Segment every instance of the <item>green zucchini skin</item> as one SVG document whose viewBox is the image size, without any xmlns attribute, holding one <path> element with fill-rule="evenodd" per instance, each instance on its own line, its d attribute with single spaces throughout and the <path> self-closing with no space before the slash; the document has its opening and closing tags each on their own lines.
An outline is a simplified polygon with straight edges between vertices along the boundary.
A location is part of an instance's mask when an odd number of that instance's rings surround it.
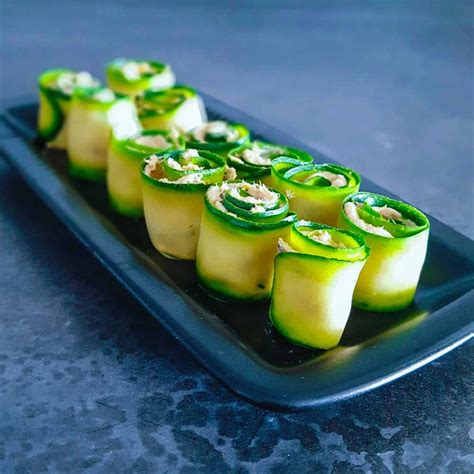
<svg viewBox="0 0 474 474">
<path fill-rule="evenodd" d="M 115 94 L 111 91 L 100 87 L 94 88 L 78 88 L 74 91 L 71 106 L 67 138 L 68 145 L 69 171 L 72 176 L 87 180 L 102 180 L 106 177 L 109 136 L 113 130 L 117 138 L 135 134 L 139 129 L 139 125 L 134 102 L 129 97 Z M 110 100 L 102 101 L 95 98 L 97 94 L 104 91 L 110 91 Z"/>
<path fill-rule="evenodd" d="M 175 86 L 175 76 L 170 66 L 161 62 L 139 59 L 116 58 L 106 65 L 106 74 L 108 87 L 115 92 L 131 96 L 135 96 L 149 89 L 160 90 Z M 126 75 L 123 68 L 130 62 L 139 63 L 144 63 L 150 66 L 155 71 L 141 74 L 136 78 L 131 78 Z"/>
<path fill-rule="evenodd" d="M 250 301 L 266 299 L 270 297 L 273 274 L 273 261 L 277 251 L 278 238 L 287 236 L 296 217 L 294 213 L 288 212 L 288 203 L 285 196 L 272 190 L 278 196 L 277 207 L 267 209 L 259 215 L 249 216 L 249 211 L 244 205 L 240 207 L 227 198 L 230 193 L 227 189 L 249 186 L 249 183 L 238 181 L 213 186 L 206 194 L 201 224 L 201 229 L 197 252 L 196 266 L 198 278 L 204 286 L 221 295 L 225 298 Z M 223 193 L 222 201 L 226 211 L 219 207 L 213 197 L 216 193 Z"/>
<path fill-rule="evenodd" d="M 273 160 L 271 170 L 271 181 L 274 188 L 286 194 L 289 198 L 291 210 L 297 213 L 299 218 L 322 223 L 333 226 L 337 224 L 341 204 L 346 197 L 359 189 L 361 180 L 359 175 L 353 170 L 340 165 L 332 164 L 317 164 L 305 163 L 290 157 L 282 157 Z M 340 187 L 334 187 L 326 184 L 322 185 L 315 183 L 306 183 L 298 181 L 298 177 L 319 172 L 328 172 L 345 176 L 348 185 Z"/>
<path fill-rule="evenodd" d="M 185 133 L 201 124 L 206 117 L 206 113 L 201 99 L 193 88 L 183 85 L 177 85 L 163 90 L 146 90 L 143 94 L 136 97 L 137 108 L 139 113 L 139 118 L 143 128 L 147 130 L 154 129 L 168 130 L 177 129 L 181 132 Z"/>
<path fill-rule="evenodd" d="M 363 235 L 371 249 L 371 254 L 360 276 L 355 289 L 353 303 L 355 307 L 369 311 L 380 312 L 389 312 L 402 310 L 409 306 L 413 301 L 426 255 L 430 224 L 428 219 L 422 212 L 410 205 L 387 197 L 371 193 L 359 192 L 347 197 L 344 202 L 339 217 L 339 226 Z M 345 207 L 347 202 L 364 203 L 380 206 L 388 206 L 400 212 L 415 223 L 417 227 L 398 226 L 392 222 L 382 218 L 373 221 L 379 226 L 389 227 L 397 236 L 391 238 L 374 234 L 363 229 L 354 223 L 346 214 Z"/>
<path fill-rule="evenodd" d="M 47 143 L 49 147 L 65 150 L 67 147 L 67 130 L 68 118 L 71 102 L 71 94 L 58 88 L 54 85 L 61 76 L 66 74 L 71 75 L 76 74 L 74 70 L 63 68 L 45 70 L 38 78 L 39 107 L 38 124 L 37 130 L 39 138 Z"/>
<path fill-rule="evenodd" d="M 225 169 L 225 161 L 218 155 L 203 150 L 199 151 L 196 161 L 204 160 L 208 169 L 184 172 L 178 177 L 171 172 L 172 168 L 166 165 L 166 161 L 172 160 L 179 161 L 184 150 L 175 150 L 160 153 L 154 156 L 159 162 L 161 173 L 159 179 L 146 172 L 150 159 L 144 161 L 142 165 L 142 184 L 144 215 L 148 233 L 151 241 L 156 250 L 166 257 L 185 260 L 195 260 L 201 224 L 201 218 L 204 207 L 204 197 L 207 189 L 214 182 L 223 181 Z M 179 180 L 186 174 L 191 175 L 198 172 L 203 177 L 200 183 L 180 183 Z M 164 177 L 168 181 L 161 181 Z"/>
<path fill-rule="evenodd" d="M 140 132 L 132 137 L 120 138 L 116 137 L 114 133 L 110 134 L 107 159 L 107 186 L 111 207 L 118 213 L 130 217 L 143 217 L 142 176 L 142 162 L 148 156 L 171 149 L 184 149 L 185 145 L 183 136 L 173 139 L 169 131 L 155 130 L 149 130 Z M 161 136 L 169 142 L 170 146 L 165 149 L 143 145 L 135 141 L 141 137 L 153 137 Z"/>
<path fill-rule="evenodd" d="M 272 324 L 283 336 L 295 344 L 318 349 L 328 349 L 336 346 L 339 342 L 350 314 L 352 296 L 357 279 L 365 263 L 370 251 L 363 237 L 357 234 L 332 227 L 308 221 L 299 221 L 292 226 L 288 243 L 294 251 L 279 253 L 275 259 L 275 268 L 271 304 L 269 314 Z M 303 234 L 300 230 L 322 232 L 326 232 L 339 242 L 344 242 L 349 248 L 332 247 L 315 241 Z"/>
<path fill-rule="evenodd" d="M 242 158 L 242 154 L 247 150 L 255 146 L 269 150 L 269 157 L 272 161 L 277 158 L 284 156 L 290 157 L 298 160 L 304 163 L 313 163 L 313 157 L 305 151 L 294 148 L 261 141 L 250 141 L 232 149 L 227 152 L 227 161 L 229 166 L 233 167 L 236 171 L 238 179 L 260 181 L 268 186 L 271 186 L 271 165 L 260 165 L 247 162 Z"/>
<path fill-rule="evenodd" d="M 249 141 L 250 133 L 248 129 L 245 125 L 234 123 L 228 123 L 227 125 L 238 133 L 239 138 L 231 142 L 223 141 L 209 142 L 211 141 L 198 141 L 193 136 L 194 129 L 187 133 L 186 144 L 187 148 L 207 150 L 216 153 L 220 154 L 226 157 L 228 151 L 237 147 Z"/>
</svg>

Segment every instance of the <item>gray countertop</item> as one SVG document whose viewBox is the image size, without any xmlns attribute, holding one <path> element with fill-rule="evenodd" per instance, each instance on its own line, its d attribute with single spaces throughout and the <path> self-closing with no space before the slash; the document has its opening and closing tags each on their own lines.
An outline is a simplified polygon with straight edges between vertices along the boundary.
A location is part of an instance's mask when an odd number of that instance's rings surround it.
<svg viewBox="0 0 474 474">
<path fill-rule="evenodd" d="M 358 398 L 301 413 L 281 414 L 253 407 L 224 390 L 117 283 L 1 160 L 0 163 L 0 472 L 8 472 L 330 472 L 362 471 L 383 472 L 473 472 L 474 456 L 472 344 L 465 345 L 412 375 Z M 469 236 L 473 237 L 473 55 L 472 2 L 403 2 L 396 4 L 357 2 L 216 2 L 131 3 L 120 1 L 65 3 L 29 1 L 2 1 L 1 47 L 2 99 L 33 92 L 38 72 L 52 66 L 69 66 L 99 73 L 107 60 L 117 55 L 155 57 L 172 63 L 178 78 L 285 130 L 358 171 Z"/>
</svg>

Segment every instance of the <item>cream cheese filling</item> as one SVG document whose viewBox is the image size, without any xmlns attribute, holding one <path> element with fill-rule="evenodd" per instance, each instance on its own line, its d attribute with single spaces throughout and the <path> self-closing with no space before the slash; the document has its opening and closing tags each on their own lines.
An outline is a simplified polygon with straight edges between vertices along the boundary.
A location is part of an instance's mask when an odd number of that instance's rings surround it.
<svg viewBox="0 0 474 474">
<path fill-rule="evenodd" d="M 77 73 L 71 72 L 67 72 L 60 74 L 57 78 L 50 86 L 57 89 L 70 96 L 76 87 L 94 87 L 99 85 L 99 81 L 94 78 L 88 71 L 82 71 Z"/>
<path fill-rule="evenodd" d="M 368 223 L 361 218 L 358 213 L 356 204 L 352 202 L 347 202 L 344 206 L 344 210 L 348 218 L 352 222 L 358 227 L 367 232 L 377 235 L 389 238 L 393 238 L 393 235 L 388 231 L 385 228 L 372 225 L 373 224 Z"/>
<path fill-rule="evenodd" d="M 148 73 L 154 73 L 155 69 L 147 62 L 143 61 L 142 62 L 134 61 L 128 61 L 120 68 L 125 78 L 131 81 L 140 79 L 143 74 Z"/>
<path fill-rule="evenodd" d="M 409 219 L 404 217 L 400 212 L 392 208 L 385 205 L 381 207 L 376 206 L 372 206 L 372 209 L 379 213 L 383 217 L 389 220 L 399 221 L 403 224 L 409 227 L 416 227 L 416 225 L 413 221 Z"/>
<path fill-rule="evenodd" d="M 239 133 L 228 124 L 224 121 L 213 121 L 204 123 L 192 131 L 192 137 L 197 141 L 202 143 L 206 142 L 206 134 L 220 134 L 225 135 L 225 139 L 228 143 L 239 139 Z"/>
<path fill-rule="evenodd" d="M 321 229 L 315 229 L 313 230 L 301 230 L 300 233 L 308 237 L 312 240 L 319 243 L 336 248 L 348 248 L 344 243 L 335 241 L 332 236 L 327 230 Z"/>
<path fill-rule="evenodd" d="M 283 153 L 283 150 L 277 147 L 270 147 L 266 146 L 262 147 L 255 143 L 254 143 L 251 148 L 247 148 L 243 151 L 242 155 L 245 161 L 251 164 L 259 166 L 270 166 L 272 161 L 270 157 L 271 153 Z"/>
<path fill-rule="evenodd" d="M 231 183 L 223 182 L 222 184 L 210 187 L 207 192 L 207 199 L 214 207 L 222 212 L 234 215 L 234 214 L 229 212 L 225 207 L 222 202 L 222 197 L 224 193 L 231 189 Z"/>
<path fill-rule="evenodd" d="M 162 160 L 155 155 L 152 155 L 145 160 L 146 165 L 144 169 L 145 174 L 150 177 L 156 179 L 160 179 L 164 177 L 164 173 L 162 167 Z"/>
<path fill-rule="evenodd" d="M 173 159 L 168 159 L 168 165 L 174 169 L 180 171 L 192 171 L 203 170 L 204 167 L 191 162 L 192 158 L 196 158 L 199 157 L 199 152 L 194 149 L 187 149 L 181 153 L 181 158 L 185 163 L 181 163 Z"/>
<path fill-rule="evenodd" d="M 183 175 L 179 179 L 175 180 L 169 180 L 164 176 L 164 172 L 162 166 L 162 159 L 161 159 L 155 155 L 153 155 L 146 159 L 146 165 L 144 171 L 146 175 L 161 182 L 175 184 L 201 184 L 205 181 L 203 181 L 202 173 L 192 173 Z M 169 162 L 173 162 L 180 166 L 175 160 L 168 160 L 168 164 L 172 167 L 174 166 Z"/>
<path fill-rule="evenodd" d="M 264 184 L 258 183 L 251 184 L 247 183 L 243 183 L 238 187 L 233 187 L 230 192 L 233 197 L 241 201 L 257 206 L 262 204 L 262 202 L 270 205 L 276 203 L 278 200 L 278 194 L 274 193 L 275 192 L 269 190 Z M 249 196 L 241 196 L 238 191 L 240 188 L 249 194 Z"/>
<path fill-rule="evenodd" d="M 202 176 L 202 174 L 198 173 L 193 173 L 191 174 L 186 174 L 180 177 L 179 179 L 172 181 L 165 178 L 160 179 L 161 182 L 164 182 L 178 184 L 200 184 L 204 183 Z"/>
<path fill-rule="evenodd" d="M 296 250 L 292 248 L 289 244 L 280 237 L 277 243 L 278 253 L 293 252 L 297 252 Z"/>
<path fill-rule="evenodd" d="M 194 149 L 188 149 L 181 153 L 181 157 L 186 163 L 182 164 L 177 161 L 173 159 L 168 159 L 168 165 L 172 168 L 179 171 L 193 171 L 202 170 L 203 167 L 191 162 L 191 159 L 194 158 L 199 157 L 198 151 Z"/>
<path fill-rule="evenodd" d="M 260 213 L 266 211 L 265 204 L 275 204 L 278 200 L 278 194 L 271 191 L 263 184 L 259 183 L 248 183 L 244 182 L 236 183 L 223 182 L 222 184 L 210 188 L 207 193 L 207 197 L 210 203 L 219 210 L 228 214 L 236 216 L 235 214 L 229 211 L 222 202 L 224 194 L 228 191 L 235 199 L 252 204 L 252 206 L 249 211 L 253 213 Z M 249 194 L 249 196 L 241 196 L 238 192 L 240 188 Z"/>
<path fill-rule="evenodd" d="M 115 99 L 115 95 L 113 91 L 112 90 L 107 88 L 103 88 L 94 94 L 93 98 L 97 101 L 106 103 L 107 102 L 111 102 Z"/>
<path fill-rule="evenodd" d="M 319 176 L 324 178 L 331 182 L 331 187 L 339 188 L 342 187 L 347 186 L 348 183 L 346 177 L 340 174 L 336 174 L 328 171 L 318 171 L 311 174 L 302 182 L 306 183 L 315 177 Z"/>
<path fill-rule="evenodd" d="M 134 139 L 135 143 L 149 147 L 154 148 L 164 149 L 168 148 L 173 145 L 167 141 L 164 136 L 160 135 L 142 135 Z"/>
<path fill-rule="evenodd" d="M 168 161 L 168 165 L 172 168 L 178 171 L 193 171 L 202 170 L 203 168 L 189 161 L 184 164 L 181 164 L 177 161 L 173 159 L 169 159 Z"/>
<path fill-rule="evenodd" d="M 237 177 L 237 173 L 235 169 L 235 168 L 225 165 L 224 170 L 224 180 L 228 180 L 231 181 L 236 179 Z"/>
<path fill-rule="evenodd" d="M 199 153 L 198 150 L 194 149 L 186 149 L 181 155 L 181 157 L 187 160 L 190 160 L 188 159 L 199 157 Z"/>
<path fill-rule="evenodd" d="M 252 164 L 262 166 L 267 166 L 271 165 L 271 159 L 264 154 L 264 150 L 255 145 L 251 148 L 244 150 L 242 155 L 245 161 Z"/>
</svg>

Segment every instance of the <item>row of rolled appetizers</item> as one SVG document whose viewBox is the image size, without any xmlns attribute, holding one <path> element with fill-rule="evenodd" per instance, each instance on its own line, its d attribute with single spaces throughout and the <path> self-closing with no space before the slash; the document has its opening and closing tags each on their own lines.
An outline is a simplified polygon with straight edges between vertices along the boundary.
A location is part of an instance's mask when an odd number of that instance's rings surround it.
<svg viewBox="0 0 474 474">
<path fill-rule="evenodd" d="M 426 254 L 429 226 L 427 217 L 409 204 L 383 196 L 359 191 L 361 179 L 355 171 L 333 163 L 319 164 L 305 151 L 281 145 L 251 140 L 251 134 L 244 125 L 220 121 L 207 121 L 205 106 L 194 89 L 176 83 L 170 66 L 156 62 L 120 58 L 107 65 L 107 88 L 88 73 L 61 69 L 48 70 L 39 77 L 39 135 L 51 147 L 67 150 L 71 176 L 90 180 L 106 180 L 111 206 L 117 213 L 134 218 L 144 216 L 152 244 L 164 257 L 195 260 L 198 278 L 212 293 L 236 300 L 259 300 L 271 297 L 270 317 L 274 326 L 290 341 L 305 346 L 327 349 L 338 344 L 348 319 L 351 307 L 380 312 L 401 310 L 412 303 Z"/>
</svg>

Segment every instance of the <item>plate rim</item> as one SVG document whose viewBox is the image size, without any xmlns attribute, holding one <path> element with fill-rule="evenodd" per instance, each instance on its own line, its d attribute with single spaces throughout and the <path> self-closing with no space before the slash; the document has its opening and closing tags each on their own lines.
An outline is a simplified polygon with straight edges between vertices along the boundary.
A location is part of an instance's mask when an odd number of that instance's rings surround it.
<svg viewBox="0 0 474 474">
<path fill-rule="evenodd" d="M 9 100 L 2 112 L 3 117 L 14 130 L 13 135 L 2 138 L 2 153 L 26 182 L 58 217 L 151 314 L 156 319 L 190 351 L 212 376 L 219 380 L 234 393 L 256 405 L 274 409 L 291 410 L 317 406 L 353 397 L 393 381 L 425 365 L 471 339 L 474 334 L 474 324 L 465 313 L 474 303 L 474 290 L 469 290 L 460 297 L 430 314 L 429 321 L 439 320 L 437 324 L 455 321 L 458 325 L 456 332 L 445 328 L 446 336 L 402 358 L 400 363 L 394 361 L 389 368 L 385 367 L 371 376 L 367 375 L 349 387 L 342 387 L 319 396 L 308 390 L 315 378 L 306 374 L 304 365 L 287 368 L 280 368 L 273 366 L 256 355 L 239 347 L 237 335 L 216 317 L 212 328 L 208 317 L 203 328 L 199 312 L 190 297 L 184 298 L 181 290 L 177 291 L 160 269 L 159 287 L 162 294 L 153 301 L 144 289 L 153 280 L 153 292 L 157 292 L 157 270 L 155 265 L 142 275 L 133 273 L 132 269 L 150 266 L 148 259 L 132 247 L 112 229 L 113 225 L 98 213 L 64 180 L 42 161 L 28 145 L 26 139 L 34 138 L 31 130 L 21 126 L 9 112 L 11 108 L 23 106 L 35 106 L 37 102 L 31 95 Z M 282 137 L 285 143 L 302 148 L 327 161 L 335 161 L 282 132 L 201 92 L 206 104 L 213 110 L 225 110 L 237 116 L 259 135 L 275 134 Z M 474 244 L 470 239 L 430 216 L 430 220 L 435 228 L 435 237 L 440 238 L 444 244 L 469 257 L 473 254 Z M 91 232 L 81 231 L 80 224 L 84 219 L 93 219 L 92 214 L 95 219 L 94 233 L 101 232 L 108 238 L 116 239 L 117 248 L 112 251 L 97 246 L 97 241 L 91 241 Z M 35 173 L 20 166 L 17 158 L 13 156 L 11 148 L 16 146 L 24 149 L 21 157 L 36 161 Z M 175 317 L 176 311 L 187 311 L 193 322 L 191 328 L 179 323 Z M 208 337 L 210 333 L 226 335 L 213 344 L 213 350 L 203 346 L 202 337 Z M 382 347 L 394 351 L 393 344 L 408 343 L 402 339 L 406 332 L 402 332 L 385 340 L 392 342 Z M 58 186 L 69 193 L 65 203 L 54 200 L 51 195 Z M 425 327 L 422 321 L 413 331 L 411 339 L 426 340 Z M 165 308 L 157 302 L 161 297 L 171 302 L 170 295 L 179 296 L 180 304 Z M 225 354 L 236 363 L 233 370 L 215 354 Z M 52 190 L 45 189 L 44 181 L 31 178 L 38 173 L 51 182 Z M 363 180 L 371 188 L 392 196 L 394 195 L 368 180 Z M 380 355 L 380 344 L 375 344 L 370 350 Z M 278 387 L 282 384 L 286 387 L 282 391 Z M 286 386 L 291 380 L 291 387 Z"/>
</svg>

